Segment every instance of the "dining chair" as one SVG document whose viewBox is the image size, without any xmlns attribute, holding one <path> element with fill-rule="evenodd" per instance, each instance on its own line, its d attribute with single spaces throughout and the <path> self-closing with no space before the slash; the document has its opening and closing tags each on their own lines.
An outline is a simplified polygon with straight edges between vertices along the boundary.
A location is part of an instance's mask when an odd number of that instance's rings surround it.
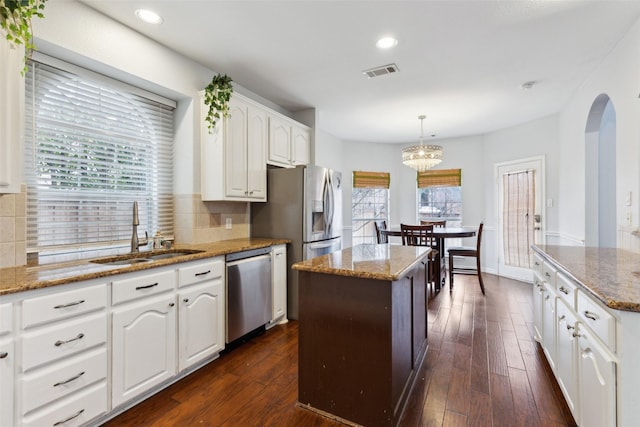
<svg viewBox="0 0 640 427">
<path fill-rule="evenodd" d="M 377 241 L 379 244 L 382 243 L 388 243 L 388 235 L 383 232 L 387 230 L 387 227 L 386 220 L 376 220 L 375 222 L 374 220 L 374 225 L 376 233 Z"/>
<path fill-rule="evenodd" d="M 420 223 L 422 225 L 432 225 L 435 227 L 446 227 L 446 220 L 421 220 Z"/>
<path fill-rule="evenodd" d="M 483 223 L 481 222 L 478 229 L 477 236 L 476 247 L 452 247 L 448 248 L 449 262 L 449 272 L 450 292 L 453 288 L 454 274 L 468 274 L 477 275 L 482 293 L 484 296 L 485 290 L 481 272 L 481 240 L 483 228 Z M 475 258 L 476 262 L 476 267 L 454 267 L 454 257 L 458 257 Z"/>
<path fill-rule="evenodd" d="M 436 264 L 438 260 L 438 252 L 435 248 L 436 243 L 433 234 L 434 225 L 416 225 L 400 224 L 401 232 L 402 244 L 408 246 L 427 246 L 432 248 L 432 249 L 428 256 L 426 282 L 437 287 L 440 285 L 436 282 L 439 281 L 438 274 L 439 270 Z"/>
</svg>

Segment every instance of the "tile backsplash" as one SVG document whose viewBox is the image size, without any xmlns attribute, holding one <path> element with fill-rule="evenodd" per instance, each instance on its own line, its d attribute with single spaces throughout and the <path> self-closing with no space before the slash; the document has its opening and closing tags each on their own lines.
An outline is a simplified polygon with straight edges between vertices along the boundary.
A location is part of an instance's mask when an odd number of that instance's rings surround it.
<svg viewBox="0 0 640 427">
<path fill-rule="evenodd" d="M 23 185 L 20 193 L 14 194 L 0 194 L 0 268 L 26 265 L 26 187 Z"/>
<path fill-rule="evenodd" d="M 175 243 L 182 244 L 194 244 L 241 238 L 248 238 L 250 234 L 250 218 L 249 203 L 243 202 L 202 202 L 200 194 L 188 194 L 184 195 L 174 195 L 174 233 Z M 226 228 L 229 220 L 231 228 Z"/>
</svg>

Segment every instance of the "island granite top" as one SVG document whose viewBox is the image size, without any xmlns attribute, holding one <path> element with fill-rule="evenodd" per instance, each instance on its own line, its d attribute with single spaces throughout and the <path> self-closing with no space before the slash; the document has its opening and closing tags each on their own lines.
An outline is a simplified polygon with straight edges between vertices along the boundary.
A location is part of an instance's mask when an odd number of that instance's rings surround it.
<svg viewBox="0 0 640 427">
<path fill-rule="evenodd" d="M 427 247 L 413 246 L 405 246 L 390 244 L 362 244 L 293 264 L 292 268 L 296 270 L 368 279 L 394 281 L 402 277 L 403 273 L 410 269 L 428 255 L 431 249 Z"/>
<path fill-rule="evenodd" d="M 584 289 L 608 307 L 613 309 L 625 311 L 640 312 L 640 254 L 620 249 L 613 248 L 537 245 L 532 248 L 548 261 L 580 283 Z"/>
<path fill-rule="evenodd" d="M 0 269 L 0 296 L 31 290 L 120 274 L 213 257 L 230 253 L 282 244 L 291 243 L 286 239 L 244 238 L 203 244 L 185 245 L 176 245 L 172 250 L 201 250 L 202 252 L 189 254 L 175 258 L 156 260 L 152 262 L 121 265 L 117 266 L 104 264 L 93 263 L 88 260 L 82 260 L 42 265 L 32 265 L 4 268 Z M 148 254 L 160 254 L 164 251 L 155 251 Z"/>
</svg>

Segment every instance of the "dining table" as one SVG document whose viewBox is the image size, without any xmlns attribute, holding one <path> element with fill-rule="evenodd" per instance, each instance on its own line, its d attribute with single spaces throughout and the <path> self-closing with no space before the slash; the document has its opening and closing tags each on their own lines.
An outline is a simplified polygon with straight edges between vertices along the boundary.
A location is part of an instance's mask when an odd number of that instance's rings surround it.
<svg viewBox="0 0 640 427">
<path fill-rule="evenodd" d="M 474 237 L 477 232 L 477 227 L 433 227 L 433 235 L 436 240 L 436 247 L 437 253 L 435 254 L 436 274 L 440 279 L 436 285 L 436 292 L 438 292 L 445 283 L 445 244 L 445 239 L 450 238 L 461 238 Z M 394 229 L 381 230 L 381 233 L 385 234 L 390 237 L 392 236 L 401 237 L 401 233 L 400 229 Z"/>
</svg>

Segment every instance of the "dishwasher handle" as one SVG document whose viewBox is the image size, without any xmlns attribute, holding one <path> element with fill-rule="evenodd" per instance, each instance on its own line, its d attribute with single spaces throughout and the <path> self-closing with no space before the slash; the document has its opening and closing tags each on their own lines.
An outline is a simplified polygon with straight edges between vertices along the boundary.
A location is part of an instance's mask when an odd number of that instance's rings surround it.
<svg viewBox="0 0 640 427">
<path fill-rule="evenodd" d="M 267 255 L 254 256 L 249 258 L 243 258 L 238 260 L 232 261 L 227 261 L 226 264 L 227 267 L 230 267 L 242 264 L 249 262 L 253 262 L 262 260 L 266 260 L 271 263 L 271 257 L 268 253 Z"/>
</svg>

